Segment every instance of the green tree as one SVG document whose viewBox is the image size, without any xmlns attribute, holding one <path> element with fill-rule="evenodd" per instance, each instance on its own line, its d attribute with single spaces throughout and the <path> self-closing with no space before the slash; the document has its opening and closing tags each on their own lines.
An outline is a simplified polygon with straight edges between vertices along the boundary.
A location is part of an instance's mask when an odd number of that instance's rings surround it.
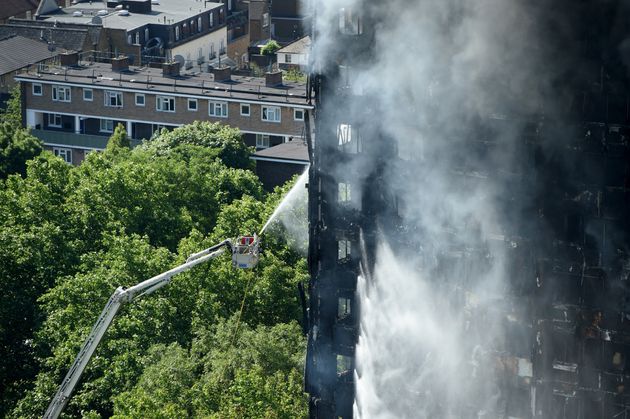
<svg viewBox="0 0 630 419">
<path fill-rule="evenodd" d="M 58 277 L 70 271 L 77 259 L 72 240 L 65 235 L 67 218 L 62 206 L 66 197 L 66 185 L 71 167 L 49 153 L 44 153 L 27 163 L 27 174 L 25 178 L 10 175 L 4 184 L 0 184 L 0 287 L 3 291 L 3 298 L 0 304 L 0 416 L 4 416 L 8 407 L 15 401 L 36 373 L 35 350 L 32 344 L 33 335 L 41 320 L 41 313 L 36 303 L 37 298 L 54 284 Z"/>
<path fill-rule="evenodd" d="M 110 152 L 116 149 L 123 148 L 127 148 L 127 149 L 131 148 L 131 143 L 130 139 L 127 134 L 125 127 L 119 123 L 116 127 L 112 135 L 109 139 L 106 148 Z"/>
<path fill-rule="evenodd" d="M 280 49 L 280 45 L 275 40 L 271 40 L 265 44 L 261 49 L 261 54 L 264 55 L 273 55 L 277 52 L 276 51 Z"/>
<path fill-rule="evenodd" d="M 23 126 L 22 125 L 21 94 L 20 85 L 18 84 L 12 88 L 9 99 L 4 110 L 0 110 L 0 120 L 7 123 L 16 128 Z"/>
<path fill-rule="evenodd" d="M 159 154 L 176 148 L 182 145 L 190 145 L 206 147 L 213 150 L 214 155 L 222 160 L 222 162 L 229 167 L 246 169 L 245 168 L 253 168 L 253 162 L 249 158 L 253 150 L 244 144 L 242 137 L 239 130 L 217 122 L 213 123 L 205 121 L 195 121 L 193 124 L 182 126 L 170 131 L 163 131 L 156 137 L 144 144 L 145 147 L 154 150 Z M 197 149 L 187 149 L 196 152 Z"/>
<path fill-rule="evenodd" d="M 29 133 L 27 129 L 24 129 L 10 122 L 0 122 L 0 179 L 6 179 L 9 174 L 18 174 L 24 176 L 26 173 L 26 162 L 41 153 L 42 149 L 42 144 L 40 140 Z"/>
<path fill-rule="evenodd" d="M 121 394 L 115 398 L 115 418 L 173 417 L 250 418 L 285 418 L 290 419 L 306 417 L 307 402 L 302 389 L 302 367 L 305 342 L 296 324 L 279 324 L 272 327 L 262 326 L 254 328 L 242 323 L 236 336 L 236 321 L 234 317 L 227 321 L 222 320 L 208 328 L 200 331 L 189 352 L 176 345 L 152 347 L 143 362 L 147 365 L 138 382 L 131 390 Z"/>
<path fill-rule="evenodd" d="M 229 152 L 235 132 L 218 135 L 223 126 L 188 128 L 192 137 L 199 131 L 209 134 L 207 139 L 186 139 L 186 129 L 134 149 L 115 145 L 100 153 L 90 153 L 81 166 L 71 167 L 46 151 L 27 163 L 26 177 L 10 176 L 0 187 L 0 282 L 10 297 L 0 309 L 0 380 L 5 389 L 0 400 L 0 416 L 40 418 L 110 294 L 119 286 L 130 286 L 183 262 L 188 255 L 230 237 L 257 232 L 280 199 L 281 191 L 266 196 L 254 172 L 225 165 L 248 155 L 247 148 Z M 301 417 L 305 407 L 301 386 L 301 366 L 305 342 L 295 323 L 301 314 L 295 291 L 297 283 L 306 280 L 306 262 L 280 238 L 268 236 L 258 267 L 254 271 L 234 270 L 227 254 L 174 278 L 171 284 L 124 307 L 109 329 L 67 407 L 67 416 L 172 417 L 192 416 L 227 417 L 241 413 L 250 417 Z M 173 379 L 162 370 L 171 368 Z M 226 384 L 225 392 L 218 383 Z"/>
</svg>

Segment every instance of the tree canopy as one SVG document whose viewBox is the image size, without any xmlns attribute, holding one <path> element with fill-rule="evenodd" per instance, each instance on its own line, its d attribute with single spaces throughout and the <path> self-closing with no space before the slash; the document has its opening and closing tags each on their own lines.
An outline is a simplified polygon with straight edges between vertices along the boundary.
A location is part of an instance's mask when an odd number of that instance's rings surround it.
<svg viewBox="0 0 630 419">
<path fill-rule="evenodd" d="M 42 144 L 39 139 L 31 135 L 27 129 L 21 127 L 22 121 L 20 103 L 20 93 L 19 86 L 13 89 L 11 97 L 7 103 L 7 108 L 0 112 L 0 180 L 5 179 L 11 174 L 15 174 L 26 175 L 26 162 L 41 153 L 42 149 Z"/>
<path fill-rule="evenodd" d="M 0 417 L 41 417 L 105 303 L 117 286 L 130 286 L 183 262 L 188 255 L 229 237 L 258 231 L 279 201 L 282 190 L 267 195 L 250 167 L 249 149 L 242 144 L 238 131 L 215 124 L 198 123 L 163 133 L 137 148 L 129 149 L 124 128 L 118 127 L 104 152 L 90 153 L 79 167 L 71 166 L 46 151 L 27 162 L 24 176 L 10 175 L 0 186 L 0 283 L 7 296 L 0 306 Z M 301 312 L 296 293 L 296 284 L 307 279 L 305 261 L 281 239 L 268 239 L 258 267 L 254 271 L 234 270 L 227 255 L 175 277 L 167 287 L 123 307 L 88 366 L 65 411 L 67 417 L 213 417 L 290 418 L 306 416 L 301 373 L 305 343 L 298 324 Z M 236 319 L 247 290 L 247 296 L 238 328 Z"/>
</svg>

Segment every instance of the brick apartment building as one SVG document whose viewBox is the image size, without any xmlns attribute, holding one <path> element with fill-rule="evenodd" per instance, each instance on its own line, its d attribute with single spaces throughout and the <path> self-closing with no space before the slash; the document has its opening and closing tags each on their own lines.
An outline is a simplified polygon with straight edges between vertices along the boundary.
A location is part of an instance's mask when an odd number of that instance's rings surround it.
<svg viewBox="0 0 630 419">
<path fill-rule="evenodd" d="M 21 82 L 24 122 L 45 145 L 70 163 L 79 164 L 87 152 L 104 148 L 115 126 L 122 122 L 133 140 L 150 139 L 154 132 L 163 128 L 172 128 L 199 120 L 223 123 L 241 129 L 245 143 L 260 149 L 304 137 L 306 112 L 314 107 L 307 101 L 305 83 L 282 82 L 282 72 L 272 73 L 260 78 L 232 76 L 229 68 L 215 69 L 213 74 L 204 72 L 180 72 L 179 63 L 165 64 L 163 68 L 129 67 L 126 58 L 115 60 L 110 64 L 77 62 L 78 54 L 67 54 L 60 58 L 65 67 L 40 68 L 17 76 L 16 80 Z"/>
<path fill-rule="evenodd" d="M 146 63 L 152 61 L 178 60 L 184 66 L 198 65 L 210 61 L 227 52 L 227 34 L 225 5 L 219 2 L 186 0 L 42 0 L 36 15 L 36 20 L 10 19 L 10 25 L 38 28 L 45 37 L 49 28 L 82 29 L 97 33 L 91 37 L 92 45 L 82 51 L 93 50 L 101 52 L 107 57 L 123 54 L 129 56 L 133 64 Z"/>
</svg>

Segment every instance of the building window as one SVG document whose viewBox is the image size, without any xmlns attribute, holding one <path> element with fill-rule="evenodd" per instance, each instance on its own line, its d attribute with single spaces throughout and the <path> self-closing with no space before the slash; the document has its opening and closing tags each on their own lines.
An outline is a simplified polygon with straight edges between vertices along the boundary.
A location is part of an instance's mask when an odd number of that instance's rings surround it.
<svg viewBox="0 0 630 419">
<path fill-rule="evenodd" d="M 351 313 L 351 299 L 349 298 L 343 297 L 339 297 L 338 300 L 338 310 L 337 317 L 340 319 L 344 318 L 350 315 Z"/>
<path fill-rule="evenodd" d="M 135 44 L 140 44 L 140 34 L 141 33 L 137 32 L 135 34 Z"/>
<path fill-rule="evenodd" d="M 53 148 L 53 152 L 55 156 L 61 157 L 66 163 L 71 164 L 72 164 L 72 150 L 67 148 Z"/>
<path fill-rule="evenodd" d="M 175 112 L 175 98 L 173 97 L 169 97 L 159 96 L 157 97 L 156 98 L 156 109 L 157 111 L 166 112 Z"/>
<path fill-rule="evenodd" d="M 149 30 L 150 29 L 146 28 L 145 27 L 144 32 L 145 43 L 148 42 L 149 38 Z"/>
<path fill-rule="evenodd" d="M 294 109 L 294 120 L 299 121 L 304 121 L 304 110 L 302 109 Z"/>
<path fill-rule="evenodd" d="M 349 202 L 351 199 L 351 189 L 350 184 L 346 183 L 339 183 L 338 186 L 338 201 L 341 202 Z"/>
<path fill-rule="evenodd" d="M 113 120 L 105 119 L 100 119 L 100 132 L 112 133 L 114 128 L 114 122 Z"/>
<path fill-rule="evenodd" d="M 339 240 L 338 243 L 338 260 L 345 260 L 351 257 L 351 242 L 348 240 Z"/>
<path fill-rule="evenodd" d="M 212 27 L 214 26 L 213 18 L 213 14 L 211 11 L 209 14 L 209 26 Z"/>
<path fill-rule="evenodd" d="M 203 18 L 199 17 L 197 19 L 197 31 L 200 32 L 202 31 L 202 19 Z"/>
<path fill-rule="evenodd" d="M 272 122 L 281 122 L 280 107 L 272 106 L 262 106 L 261 109 L 261 118 L 263 121 Z"/>
<path fill-rule="evenodd" d="M 83 91 L 83 100 L 86 101 L 93 101 L 93 90 L 91 89 L 84 88 Z"/>
<path fill-rule="evenodd" d="M 177 26 L 175 28 L 175 39 L 177 42 L 180 38 L 180 28 L 181 27 Z"/>
<path fill-rule="evenodd" d="M 250 116 L 250 104 L 240 104 L 240 114 L 243 116 Z"/>
<path fill-rule="evenodd" d="M 143 94 L 135 94 L 135 102 L 136 106 L 145 106 L 145 95 Z"/>
<path fill-rule="evenodd" d="M 62 116 L 59 114 L 48 114 L 48 126 L 50 127 L 61 128 L 62 126 Z"/>
<path fill-rule="evenodd" d="M 358 13 L 350 8 L 341 8 L 339 16 L 339 29 L 341 34 L 346 35 L 354 35 L 354 36 L 362 34 L 362 25 L 361 20 Z"/>
<path fill-rule="evenodd" d="M 35 96 L 42 96 L 42 85 L 40 84 L 32 84 L 32 94 Z"/>
<path fill-rule="evenodd" d="M 269 25 L 269 13 L 264 13 L 262 17 L 263 17 L 263 27 L 268 27 Z"/>
<path fill-rule="evenodd" d="M 122 92 L 110 91 L 105 91 L 104 101 L 104 105 L 107 107 L 117 107 L 122 108 L 123 106 L 123 97 Z"/>
<path fill-rule="evenodd" d="M 212 116 L 216 117 L 227 118 L 228 115 L 227 102 L 223 102 L 209 101 L 209 115 Z"/>
<path fill-rule="evenodd" d="M 52 100 L 55 101 L 66 102 L 70 102 L 71 100 L 71 94 L 70 89 L 69 87 L 59 86 L 53 86 L 52 93 Z"/>
<path fill-rule="evenodd" d="M 256 148 L 269 148 L 270 146 L 270 137 L 269 135 L 261 134 L 256 134 Z"/>
<path fill-rule="evenodd" d="M 285 54 L 285 63 L 290 64 L 291 62 L 291 54 Z"/>
<path fill-rule="evenodd" d="M 197 99 L 188 99 L 188 110 L 191 111 L 197 111 L 198 107 Z"/>
</svg>

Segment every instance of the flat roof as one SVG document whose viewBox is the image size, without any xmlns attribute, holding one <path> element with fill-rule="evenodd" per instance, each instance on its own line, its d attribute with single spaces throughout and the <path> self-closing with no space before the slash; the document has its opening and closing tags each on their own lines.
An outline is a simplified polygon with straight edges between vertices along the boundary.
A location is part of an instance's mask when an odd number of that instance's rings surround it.
<svg viewBox="0 0 630 419">
<path fill-rule="evenodd" d="M 110 87 L 114 90 L 126 90 L 141 91 L 151 94 L 182 95 L 233 100 L 276 103 L 280 105 L 295 105 L 306 108 L 313 108 L 307 101 L 306 92 L 306 83 L 300 82 L 284 81 L 282 85 L 267 88 L 264 77 L 257 77 L 232 75 L 230 81 L 215 81 L 213 74 L 207 72 L 193 71 L 182 71 L 180 76 L 175 78 L 163 76 L 162 68 L 138 67 L 129 67 L 129 71 L 123 72 L 112 71 L 110 64 L 102 63 L 92 63 L 76 67 L 49 66 L 44 70 L 35 68 L 16 76 L 16 80 L 69 84 L 105 88 Z"/>
<path fill-rule="evenodd" d="M 91 24 L 94 17 L 102 10 L 109 13 L 100 17 L 104 28 L 131 30 L 149 24 L 156 24 L 169 25 L 187 20 L 199 14 L 223 6 L 217 2 L 201 2 L 197 0 L 159 0 L 159 4 L 152 4 L 150 13 L 134 13 L 130 12 L 128 16 L 122 16 L 117 13 L 120 11 L 107 7 L 107 1 L 96 1 L 74 4 L 66 8 L 61 8 L 56 12 L 39 16 L 46 20 L 67 23 Z M 82 16 L 74 16 L 74 12 L 82 12 Z"/>
</svg>

